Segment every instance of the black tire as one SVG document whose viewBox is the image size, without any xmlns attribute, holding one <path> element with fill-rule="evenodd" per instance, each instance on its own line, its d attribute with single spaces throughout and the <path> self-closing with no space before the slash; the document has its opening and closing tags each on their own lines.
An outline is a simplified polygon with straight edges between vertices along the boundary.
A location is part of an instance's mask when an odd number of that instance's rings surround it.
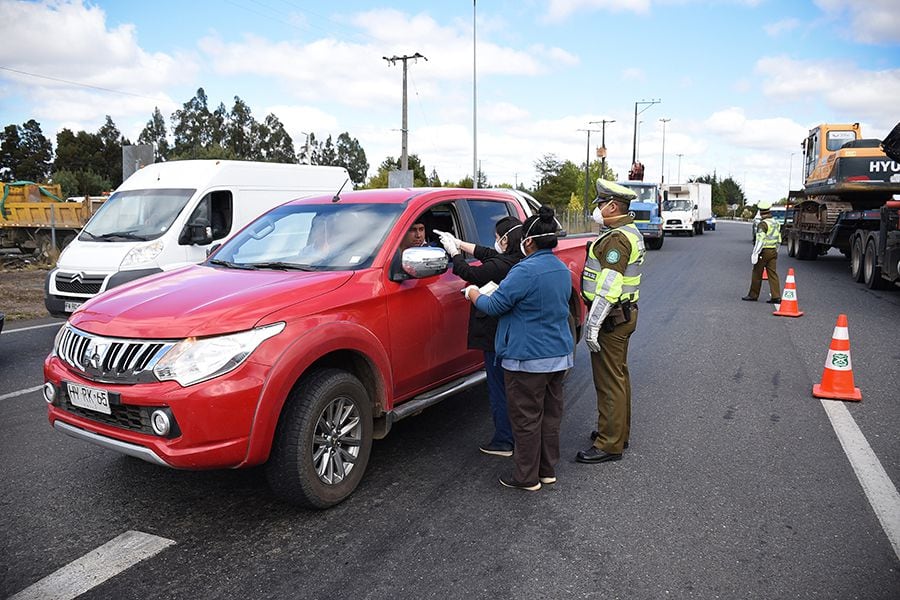
<svg viewBox="0 0 900 600">
<path fill-rule="evenodd" d="M 819 254 L 816 245 L 812 242 L 800 239 L 802 240 L 798 240 L 797 253 L 797 258 L 800 260 L 815 260 Z"/>
<path fill-rule="evenodd" d="M 857 235 L 853 237 L 851 242 L 850 259 L 850 270 L 851 278 L 856 282 L 862 282 L 864 277 L 864 256 L 861 237 Z"/>
<path fill-rule="evenodd" d="M 690 237 L 694 237 L 696 230 L 696 225 L 693 225 L 691 230 L 688 231 L 688 236 Z"/>
<path fill-rule="evenodd" d="M 797 240 L 795 236 L 789 234 L 787 241 L 787 253 L 789 257 L 795 257 L 797 253 Z"/>
<path fill-rule="evenodd" d="M 300 381 L 290 394 L 278 424 L 272 450 L 266 468 L 267 479 L 274 493 L 289 503 L 312 508 L 328 508 L 341 502 L 353 492 L 362 478 L 370 455 L 373 436 L 372 410 L 371 401 L 365 387 L 354 375 L 338 369 L 326 369 L 311 374 Z M 338 434 L 338 430 L 347 430 L 344 434 Z"/>
<path fill-rule="evenodd" d="M 647 240 L 647 247 L 651 250 L 659 250 L 663 245 L 664 240 L 664 236 L 657 238 L 652 238 Z"/>
<path fill-rule="evenodd" d="M 876 261 L 876 249 L 874 239 L 870 239 L 866 245 L 866 247 L 863 264 L 863 283 L 870 289 L 882 289 L 884 283 L 881 274 L 881 270 Z"/>
<path fill-rule="evenodd" d="M 703 235 L 704 233 L 705 227 L 705 223 L 701 222 L 697 224 L 697 234 L 699 235 Z"/>
</svg>

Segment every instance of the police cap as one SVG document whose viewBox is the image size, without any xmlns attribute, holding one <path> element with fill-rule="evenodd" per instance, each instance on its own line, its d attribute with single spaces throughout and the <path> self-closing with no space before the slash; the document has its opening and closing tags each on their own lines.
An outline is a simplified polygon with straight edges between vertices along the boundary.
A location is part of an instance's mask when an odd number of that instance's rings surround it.
<svg viewBox="0 0 900 600">
<path fill-rule="evenodd" d="M 596 183 L 597 197 L 594 201 L 596 203 L 612 200 L 628 204 L 637 197 L 636 193 L 632 190 L 626 187 L 616 183 L 602 179 L 598 179 Z"/>
</svg>

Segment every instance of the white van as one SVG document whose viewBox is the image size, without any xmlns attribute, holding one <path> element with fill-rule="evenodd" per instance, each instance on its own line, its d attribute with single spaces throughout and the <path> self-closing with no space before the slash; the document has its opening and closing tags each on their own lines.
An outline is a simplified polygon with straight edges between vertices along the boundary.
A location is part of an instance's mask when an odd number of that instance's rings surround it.
<svg viewBox="0 0 900 600">
<path fill-rule="evenodd" d="M 211 245 L 220 243 L 264 212 L 291 199 L 327 193 L 335 194 L 342 186 L 352 187 L 346 168 L 338 167 L 221 160 L 186 160 L 151 164 L 135 172 L 111 195 L 59 257 L 56 268 L 48 274 L 45 285 L 45 305 L 52 316 L 65 317 L 87 300 L 106 290 L 139 278 L 204 260 Z"/>
</svg>

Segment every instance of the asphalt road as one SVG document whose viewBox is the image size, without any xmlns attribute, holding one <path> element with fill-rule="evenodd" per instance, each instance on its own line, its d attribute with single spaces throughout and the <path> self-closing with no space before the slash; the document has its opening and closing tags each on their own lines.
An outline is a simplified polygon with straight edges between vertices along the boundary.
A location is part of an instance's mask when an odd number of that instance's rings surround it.
<svg viewBox="0 0 900 600">
<path fill-rule="evenodd" d="M 597 416 L 587 353 L 582 343 L 567 382 L 559 483 L 532 494 L 500 487 L 496 479 L 510 463 L 477 451 L 490 434 L 485 388 L 476 388 L 396 425 L 388 438 L 376 442 L 366 477 L 345 503 L 324 512 L 296 510 L 272 498 L 261 471 L 187 472 L 162 469 L 58 434 L 48 426 L 40 391 L 12 394 L 42 384 L 40 363 L 51 347 L 57 327 L 15 330 L 43 322 L 9 323 L 0 340 L 0 598 L 12 595 L 132 529 L 176 542 L 84 593 L 80 598 L 654 598 L 900 598 L 900 561 L 822 405 L 809 391 L 820 379 L 837 314 L 848 314 L 854 376 L 864 401 L 843 404 L 895 489 L 900 479 L 900 409 L 897 383 L 900 372 L 900 291 L 870 291 L 850 280 L 846 261 L 839 254 L 808 263 L 780 257 L 779 272 L 795 267 L 801 319 L 772 317 L 770 304 L 740 302 L 749 284 L 749 224 L 719 223 L 719 230 L 699 237 L 667 239 L 662 250 L 648 254 L 630 363 L 634 387 L 632 445 L 618 464 L 582 465 L 572 461 L 576 451 L 586 447 Z"/>
</svg>

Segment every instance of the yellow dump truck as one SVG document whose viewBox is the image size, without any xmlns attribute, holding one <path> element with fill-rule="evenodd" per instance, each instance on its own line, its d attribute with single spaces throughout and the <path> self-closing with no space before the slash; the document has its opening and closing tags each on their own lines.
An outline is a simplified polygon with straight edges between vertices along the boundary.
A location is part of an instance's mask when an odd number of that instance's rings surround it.
<svg viewBox="0 0 900 600">
<path fill-rule="evenodd" d="M 93 197 L 66 200 L 61 197 L 61 187 L 57 184 L 38 184 L 30 182 L 0 183 L 0 249 L 16 248 L 25 253 L 32 253 L 39 257 L 48 257 L 55 249 L 60 250 L 73 239 L 103 201 L 105 197 Z"/>
</svg>

